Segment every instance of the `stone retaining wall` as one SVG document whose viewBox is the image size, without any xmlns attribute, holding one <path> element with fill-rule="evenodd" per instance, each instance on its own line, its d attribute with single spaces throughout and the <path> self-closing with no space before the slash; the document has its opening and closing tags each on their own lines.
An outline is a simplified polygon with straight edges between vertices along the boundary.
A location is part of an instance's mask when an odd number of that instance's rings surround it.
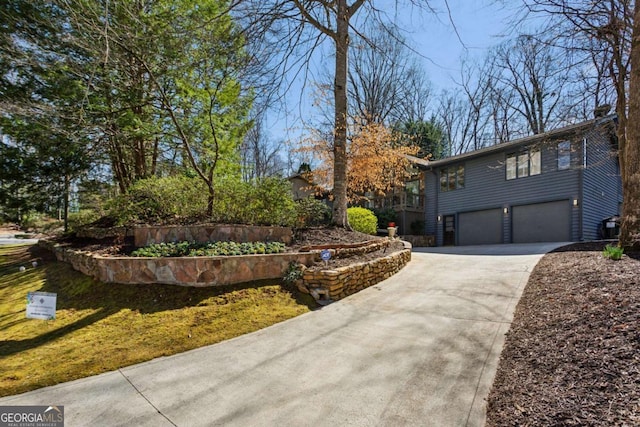
<svg viewBox="0 0 640 427">
<path fill-rule="evenodd" d="M 237 256 L 231 257 L 182 257 L 160 258 L 134 257 L 106 257 L 82 251 L 70 249 L 41 239 L 41 245 L 53 252 L 58 260 L 69 263 L 74 269 L 103 282 L 127 284 L 166 284 L 201 287 L 242 283 L 258 280 L 282 278 L 291 262 L 297 262 L 304 265 L 310 265 L 320 260 L 319 252 Z"/>
<path fill-rule="evenodd" d="M 293 239 L 293 232 L 291 228 L 287 227 L 259 226 L 215 224 L 205 225 L 189 226 L 158 226 L 138 227 L 134 229 L 134 246 L 143 247 L 156 243 L 163 243 L 186 241 L 194 241 L 200 243 L 204 243 L 216 241 L 255 242 L 273 241 L 282 242 L 289 246 Z"/>
<path fill-rule="evenodd" d="M 321 302 L 325 300 L 338 300 L 378 283 L 392 276 L 405 266 L 411 259 L 411 252 L 410 245 L 406 245 L 404 250 L 367 262 L 363 262 L 328 270 L 304 269 L 302 280 L 298 287 L 301 291 L 309 293 Z"/>
<path fill-rule="evenodd" d="M 411 243 L 413 247 L 432 247 L 436 246 L 435 239 L 435 235 L 402 235 L 402 239 Z"/>
<path fill-rule="evenodd" d="M 282 279 L 292 261 L 303 265 L 303 277 L 298 286 L 301 291 L 310 293 L 320 302 L 341 299 L 388 278 L 404 267 L 411 259 L 411 245 L 405 242 L 405 249 L 368 262 L 362 262 L 332 269 L 306 268 L 320 261 L 320 250 L 293 253 L 223 257 L 169 257 L 165 258 L 101 256 L 93 253 L 69 248 L 51 241 L 40 240 L 39 244 L 54 253 L 58 260 L 69 263 L 74 269 L 103 282 L 127 284 L 165 284 L 200 287 L 236 284 L 265 279 Z M 370 252 L 385 247 L 390 243 L 386 238 L 357 248 L 346 248 L 330 249 L 333 258 Z"/>
</svg>

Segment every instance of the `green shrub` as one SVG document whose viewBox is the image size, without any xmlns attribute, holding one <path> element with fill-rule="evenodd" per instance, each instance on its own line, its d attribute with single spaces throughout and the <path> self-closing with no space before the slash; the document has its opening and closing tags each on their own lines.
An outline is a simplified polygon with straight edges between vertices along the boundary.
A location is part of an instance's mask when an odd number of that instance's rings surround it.
<svg viewBox="0 0 640 427">
<path fill-rule="evenodd" d="M 381 209 L 374 209 L 374 213 L 378 220 L 377 228 L 381 229 L 386 229 L 389 223 L 397 221 L 397 213 L 394 209 L 390 208 L 383 208 Z"/>
<path fill-rule="evenodd" d="M 616 246 L 607 245 L 603 251 L 603 256 L 608 259 L 615 260 L 619 260 L 621 259 L 624 252 L 624 250 L 622 247 Z"/>
<path fill-rule="evenodd" d="M 199 177 L 174 176 L 163 178 L 151 178 L 138 181 L 129 190 L 127 194 L 118 196 L 108 203 L 108 216 L 114 219 L 118 225 L 134 223 L 160 223 L 182 219 L 195 220 L 206 219 L 213 222 L 259 225 L 276 225 L 291 226 L 295 224 L 296 216 L 296 206 L 291 194 L 289 181 L 281 178 L 266 178 L 255 183 L 247 182 L 232 176 L 218 178 L 214 183 L 214 204 L 212 216 L 208 219 L 206 215 L 208 199 L 208 189 Z"/>
<path fill-rule="evenodd" d="M 68 220 L 69 230 L 73 231 L 90 224 L 94 222 L 100 218 L 99 213 L 93 210 L 89 209 L 82 209 L 82 210 L 68 214 Z"/>
<path fill-rule="evenodd" d="M 193 242 L 179 242 L 177 243 L 162 243 L 150 245 L 133 251 L 131 255 L 135 257 L 174 257 L 197 256 L 232 256 L 256 254 L 270 254 L 285 252 L 285 245 L 280 242 L 248 242 L 244 243 L 228 242 L 214 242 L 202 244 Z"/>
<path fill-rule="evenodd" d="M 215 182 L 216 197 L 214 203 L 213 221 L 225 223 L 236 223 L 256 225 L 277 225 L 290 226 L 294 225 L 296 217 L 296 206 L 290 191 L 291 185 L 287 180 L 280 178 L 266 178 L 254 183 L 241 181 L 238 177 L 225 177 Z"/>
<path fill-rule="evenodd" d="M 424 233 L 425 227 L 425 221 L 421 220 L 415 220 L 410 224 L 410 228 L 413 235 L 421 235 Z"/>
<path fill-rule="evenodd" d="M 307 197 L 296 202 L 296 216 L 297 220 L 296 225 L 298 227 L 304 227 L 326 225 L 330 223 L 332 218 L 332 213 L 330 208 L 323 202 L 312 197 Z"/>
<path fill-rule="evenodd" d="M 274 225 L 291 226 L 295 224 L 296 216 L 296 206 L 291 193 L 291 184 L 287 179 L 272 177 L 263 179 L 255 184 L 252 197 L 251 209 L 254 215 L 253 221 L 250 224 L 263 225 Z"/>
<path fill-rule="evenodd" d="M 369 209 L 358 207 L 351 207 L 347 211 L 348 222 L 354 230 L 367 234 L 375 235 L 377 231 L 377 219 L 374 213 Z"/>
<path fill-rule="evenodd" d="M 149 223 L 156 223 L 179 218 L 200 218 L 206 215 L 207 199 L 207 190 L 200 179 L 183 176 L 173 176 L 161 178 L 154 177 L 141 180 L 132 185 L 126 194 L 118 196 L 107 203 L 108 215 L 116 220 L 117 224 L 123 224 L 140 222 Z"/>
</svg>

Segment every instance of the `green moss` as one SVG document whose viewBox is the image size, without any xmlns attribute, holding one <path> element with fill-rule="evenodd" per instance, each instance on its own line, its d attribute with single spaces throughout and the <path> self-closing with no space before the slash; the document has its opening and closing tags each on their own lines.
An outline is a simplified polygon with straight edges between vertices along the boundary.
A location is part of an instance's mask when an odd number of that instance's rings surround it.
<svg viewBox="0 0 640 427">
<path fill-rule="evenodd" d="M 11 395 L 120 368 L 125 366 L 211 344 L 257 330 L 308 311 L 315 306 L 313 301 L 306 302 L 277 283 L 271 282 L 254 283 L 231 287 L 194 288 L 164 285 L 122 285 L 100 283 L 73 270 L 66 264 L 46 260 L 49 254 L 36 247 L 0 247 L 0 327 L 3 337 L 0 347 L 2 362 L 0 373 L 0 396 Z M 57 296 L 56 319 L 51 321 L 26 319 L 26 294 L 33 291 L 55 292 Z M 38 259 L 38 266 L 34 268 L 30 263 Z M 25 266 L 25 271 L 20 271 L 19 266 Z"/>
</svg>

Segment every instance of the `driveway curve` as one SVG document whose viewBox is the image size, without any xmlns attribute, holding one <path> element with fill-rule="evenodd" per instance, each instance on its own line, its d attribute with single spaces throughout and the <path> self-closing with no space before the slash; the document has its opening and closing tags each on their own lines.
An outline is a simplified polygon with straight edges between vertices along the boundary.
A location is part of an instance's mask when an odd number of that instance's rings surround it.
<svg viewBox="0 0 640 427">
<path fill-rule="evenodd" d="M 212 426 L 396 426 L 400 425 L 483 426 L 485 418 L 485 401 L 495 374 L 500 352 L 517 303 L 531 271 L 543 254 L 562 245 L 558 243 L 450 248 L 416 248 L 407 266 L 390 279 L 324 308 L 256 332 L 211 346 L 125 368 L 112 372 L 19 395 L 0 399 L 0 405 L 64 405 L 66 425 Z"/>
</svg>

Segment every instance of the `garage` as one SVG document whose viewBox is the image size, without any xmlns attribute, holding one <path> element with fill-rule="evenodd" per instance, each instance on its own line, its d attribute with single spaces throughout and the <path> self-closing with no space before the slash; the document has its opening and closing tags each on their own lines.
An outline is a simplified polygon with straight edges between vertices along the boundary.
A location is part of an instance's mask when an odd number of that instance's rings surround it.
<svg viewBox="0 0 640 427">
<path fill-rule="evenodd" d="M 513 243 L 557 242 L 558 241 L 571 241 L 571 206 L 568 200 L 518 206 L 513 207 L 512 219 Z"/>
<path fill-rule="evenodd" d="M 462 246 L 467 245 L 496 244 L 503 243 L 503 234 L 502 209 L 490 209 L 485 210 L 461 213 L 458 216 L 458 244 Z"/>
</svg>

